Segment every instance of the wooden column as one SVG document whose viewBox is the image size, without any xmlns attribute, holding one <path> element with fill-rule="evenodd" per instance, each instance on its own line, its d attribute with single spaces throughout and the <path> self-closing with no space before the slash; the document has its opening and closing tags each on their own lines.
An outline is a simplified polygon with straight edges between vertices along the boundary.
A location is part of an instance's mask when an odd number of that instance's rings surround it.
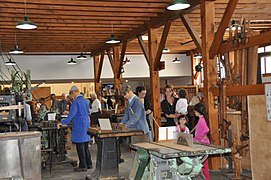
<svg viewBox="0 0 271 180">
<path fill-rule="evenodd" d="M 211 138 L 211 143 L 216 145 L 220 145 L 219 135 L 218 122 L 218 111 L 215 107 L 213 96 L 213 94 L 211 91 L 212 87 L 217 84 L 217 72 L 216 59 L 209 59 L 209 50 L 213 41 L 214 37 L 214 29 L 215 25 L 214 18 L 215 13 L 214 10 L 214 1 L 203 1 L 200 6 L 201 10 L 201 21 L 202 43 L 202 53 L 203 57 L 204 75 L 204 101 L 208 112 Z M 215 169 L 219 169 L 220 165 L 220 161 L 219 157 L 212 157 L 211 160 L 211 164 L 210 168 Z"/>
<path fill-rule="evenodd" d="M 191 84 L 193 85 L 197 85 L 197 80 L 195 78 L 196 73 L 195 68 L 195 67 L 197 64 L 197 60 L 198 59 L 194 58 L 194 52 L 192 51 L 190 51 L 190 54 L 191 58 L 190 56 L 191 64 Z"/>
<path fill-rule="evenodd" d="M 120 61 L 120 57 L 119 48 L 118 46 L 114 46 L 113 49 L 113 55 L 114 65 L 113 63 L 114 67 L 113 69 L 114 77 L 114 85 L 115 91 L 117 88 L 119 93 L 120 92 L 121 78 L 122 78 L 121 74 L 119 79 L 118 76 L 118 70 Z"/>
<path fill-rule="evenodd" d="M 160 87 L 159 70 L 154 70 L 155 68 L 155 60 L 157 52 L 158 44 L 157 38 L 157 34 L 158 30 L 156 29 L 149 29 L 148 34 L 149 39 L 148 40 L 149 53 L 150 69 L 150 82 L 151 88 L 150 92 L 151 96 L 151 103 L 153 107 L 153 115 L 160 127 L 161 125 L 161 117 L 160 98 Z M 158 129 L 159 127 L 154 122 L 155 132 L 155 141 L 159 140 L 158 139 Z"/>
<path fill-rule="evenodd" d="M 93 57 L 94 69 L 94 77 L 95 93 L 98 95 L 100 95 L 100 89 L 101 85 L 100 80 L 97 79 L 97 75 L 99 67 L 99 56 L 97 55 Z"/>
<path fill-rule="evenodd" d="M 248 48 L 248 85 L 256 84 L 257 82 L 257 77 L 258 61 L 258 46 L 254 46 L 256 47 L 252 47 Z"/>
</svg>

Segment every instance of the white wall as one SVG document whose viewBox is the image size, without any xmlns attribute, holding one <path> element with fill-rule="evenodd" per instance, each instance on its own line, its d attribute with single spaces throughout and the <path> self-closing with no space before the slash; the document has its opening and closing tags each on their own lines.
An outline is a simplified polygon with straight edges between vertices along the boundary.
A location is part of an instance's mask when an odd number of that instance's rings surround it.
<svg viewBox="0 0 271 180">
<path fill-rule="evenodd" d="M 77 62 L 77 65 L 67 65 L 67 63 L 71 57 L 70 55 L 18 55 L 13 57 L 15 61 L 22 70 L 22 71 L 31 70 L 31 80 L 55 80 L 70 79 L 68 80 L 77 79 L 93 79 L 94 75 L 93 64 L 93 59 L 88 57 L 88 60 L 77 60 L 75 55 L 74 58 Z M 165 61 L 165 70 L 160 70 L 160 77 L 185 76 L 191 76 L 190 57 L 182 54 L 178 54 L 176 55 L 163 55 L 161 60 Z M 127 64 L 123 67 L 125 71 L 123 75 L 124 78 L 141 77 L 149 77 L 149 68 L 145 59 L 143 55 L 127 55 L 127 57 L 131 59 L 131 64 Z M 105 58 L 102 71 L 101 78 L 113 78 L 113 74 L 107 55 Z M 0 62 L 1 69 L 5 74 L 9 76 L 6 68 L 3 61 Z M 172 61 L 175 57 L 177 57 L 182 60 L 180 64 L 173 64 Z M 4 60 L 7 61 L 7 59 Z"/>
</svg>

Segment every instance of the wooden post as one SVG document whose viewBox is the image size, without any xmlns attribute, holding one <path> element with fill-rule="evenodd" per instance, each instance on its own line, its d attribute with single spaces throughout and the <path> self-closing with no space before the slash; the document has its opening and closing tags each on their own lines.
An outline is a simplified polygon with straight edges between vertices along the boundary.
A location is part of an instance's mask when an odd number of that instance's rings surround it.
<svg viewBox="0 0 271 180">
<path fill-rule="evenodd" d="M 247 63 L 248 67 L 248 85 L 256 84 L 257 82 L 257 77 L 258 61 L 258 54 L 257 49 L 258 51 L 258 46 L 254 46 L 256 47 L 252 47 L 248 48 L 248 65 Z"/>
<path fill-rule="evenodd" d="M 202 43 L 202 49 L 204 73 L 204 101 L 208 112 L 209 118 L 210 129 L 211 139 L 211 143 L 216 145 L 220 145 L 219 131 L 218 126 L 218 111 L 215 107 L 213 94 L 211 90 L 213 86 L 217 84 L 217 71 L 216 60 L 209 58 L 209 51 L 214 38 L 214 29 L 215 25 L 214 16 L 215 15 L 214 8 L 214 1 L 203 1 L 201 4 L 201 21 Z M 220 168 L 220 157 L 211 157 L 211 164 L 210 168 L 216 170 Z"/>
<path fill-rule="evenodd" d="M 119 79 L 118 76 L 118 70 L 120 61 L 120 57 L 119 48 L 118 46 L 114 46 L 113 49 L 113 55 L 114 65 L 113 63 L 114 67 L 113 69 L 114 77 L 114 85 L 115 91 L 117 88 L 119 93 L 120 92 L 121 78 L 122 78 L 121 74 Z"/>
<path fill-rule="evenodd" d="M 97 79 L 97 75 L 99 67 L 99 57 L 97 54 L 96 57 L 95 55 L 93 59 L 94 63 L 93 61 L 94 65 L 94 78 L 95 92 L 99 97 L 100 95 L 100 89 L 101 85 L 100 80 Z"/>
<path fill-rule="evenodd" d="M 190 54 L 191 58 L 190 56 L 191 64 L 191 84 L 193 85 L 197 85 L 197 79 L 195 79 L 196 71 L 195 72 L 195 67 L 197 64 L 196 60 L 197 61 L 196 57 L 195 59 L 194 56 L 194 52 L 192 51 L 190 51 Z"/>
<path fill-rule="evenodd" d="M 151 88 L 150 92 L 151 96 L 151 103 L 153 107 L 153 115 L 159 126 L 161 126 L 161 119 L 160 100 L 160 85 L 159 72 L 158 70 L 154 70 L 155 68 L 155 59 L 157 51 L 158 44 L 157 39 L 157 34 L 158 30 L 156 29 L 149 29 L 148 34 L 149 39 L 148 42 L 149 51 L 150 71 L 150 78 L 151 78 L 150 82 Z M 155 128 L 155 141 L 159 140 L 158 139 L 158 130 L 159 128 L 156 123 L 154 124 Z"/>
</svg>

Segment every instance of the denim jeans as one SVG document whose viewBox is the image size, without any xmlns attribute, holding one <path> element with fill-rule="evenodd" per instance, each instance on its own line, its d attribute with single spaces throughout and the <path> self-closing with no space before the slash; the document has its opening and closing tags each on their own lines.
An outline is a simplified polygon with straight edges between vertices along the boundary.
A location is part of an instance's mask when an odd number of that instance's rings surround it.
<svg viewBox="0 0 271 180">
<path fill-rule="evenodd" d="M 87 168 L 88 166 L 92 166 L 91 154 L 90 153 L 88 145 L 89 145 L 89 142 L 84 142 L 86 143 L 75 143 L 76 145 L 77 152 L 79 159 L 79 167 L 82 168 Z"/>
</svg>

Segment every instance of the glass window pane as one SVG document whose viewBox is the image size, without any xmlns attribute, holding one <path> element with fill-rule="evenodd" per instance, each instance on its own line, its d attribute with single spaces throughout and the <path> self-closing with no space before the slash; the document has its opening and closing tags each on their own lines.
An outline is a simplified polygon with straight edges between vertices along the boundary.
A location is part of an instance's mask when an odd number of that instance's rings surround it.
<svg viewBox="0 0 271 180">
<path fill-rule="evenodd" d="M 266 73 L 271 73 L 271 56 L 267 57 L 266 58 Z"/>
<path fill-rule="evenodd" d="M 271 46 L 266 46 L 265 48 L 265 52 L 270 52 L 271 50 Z"/>
<path fill-rule="evenodd" d="M 265 58 L 263 56 L 261 59 L 261 74 L 265 74 Z"/>
<path fill-rule="evenodd" d="M 263 53 L 264 51 L 264 47 L 260 47 L 262 48 L 258 48 L 258 53 Z"/>
</svg>

